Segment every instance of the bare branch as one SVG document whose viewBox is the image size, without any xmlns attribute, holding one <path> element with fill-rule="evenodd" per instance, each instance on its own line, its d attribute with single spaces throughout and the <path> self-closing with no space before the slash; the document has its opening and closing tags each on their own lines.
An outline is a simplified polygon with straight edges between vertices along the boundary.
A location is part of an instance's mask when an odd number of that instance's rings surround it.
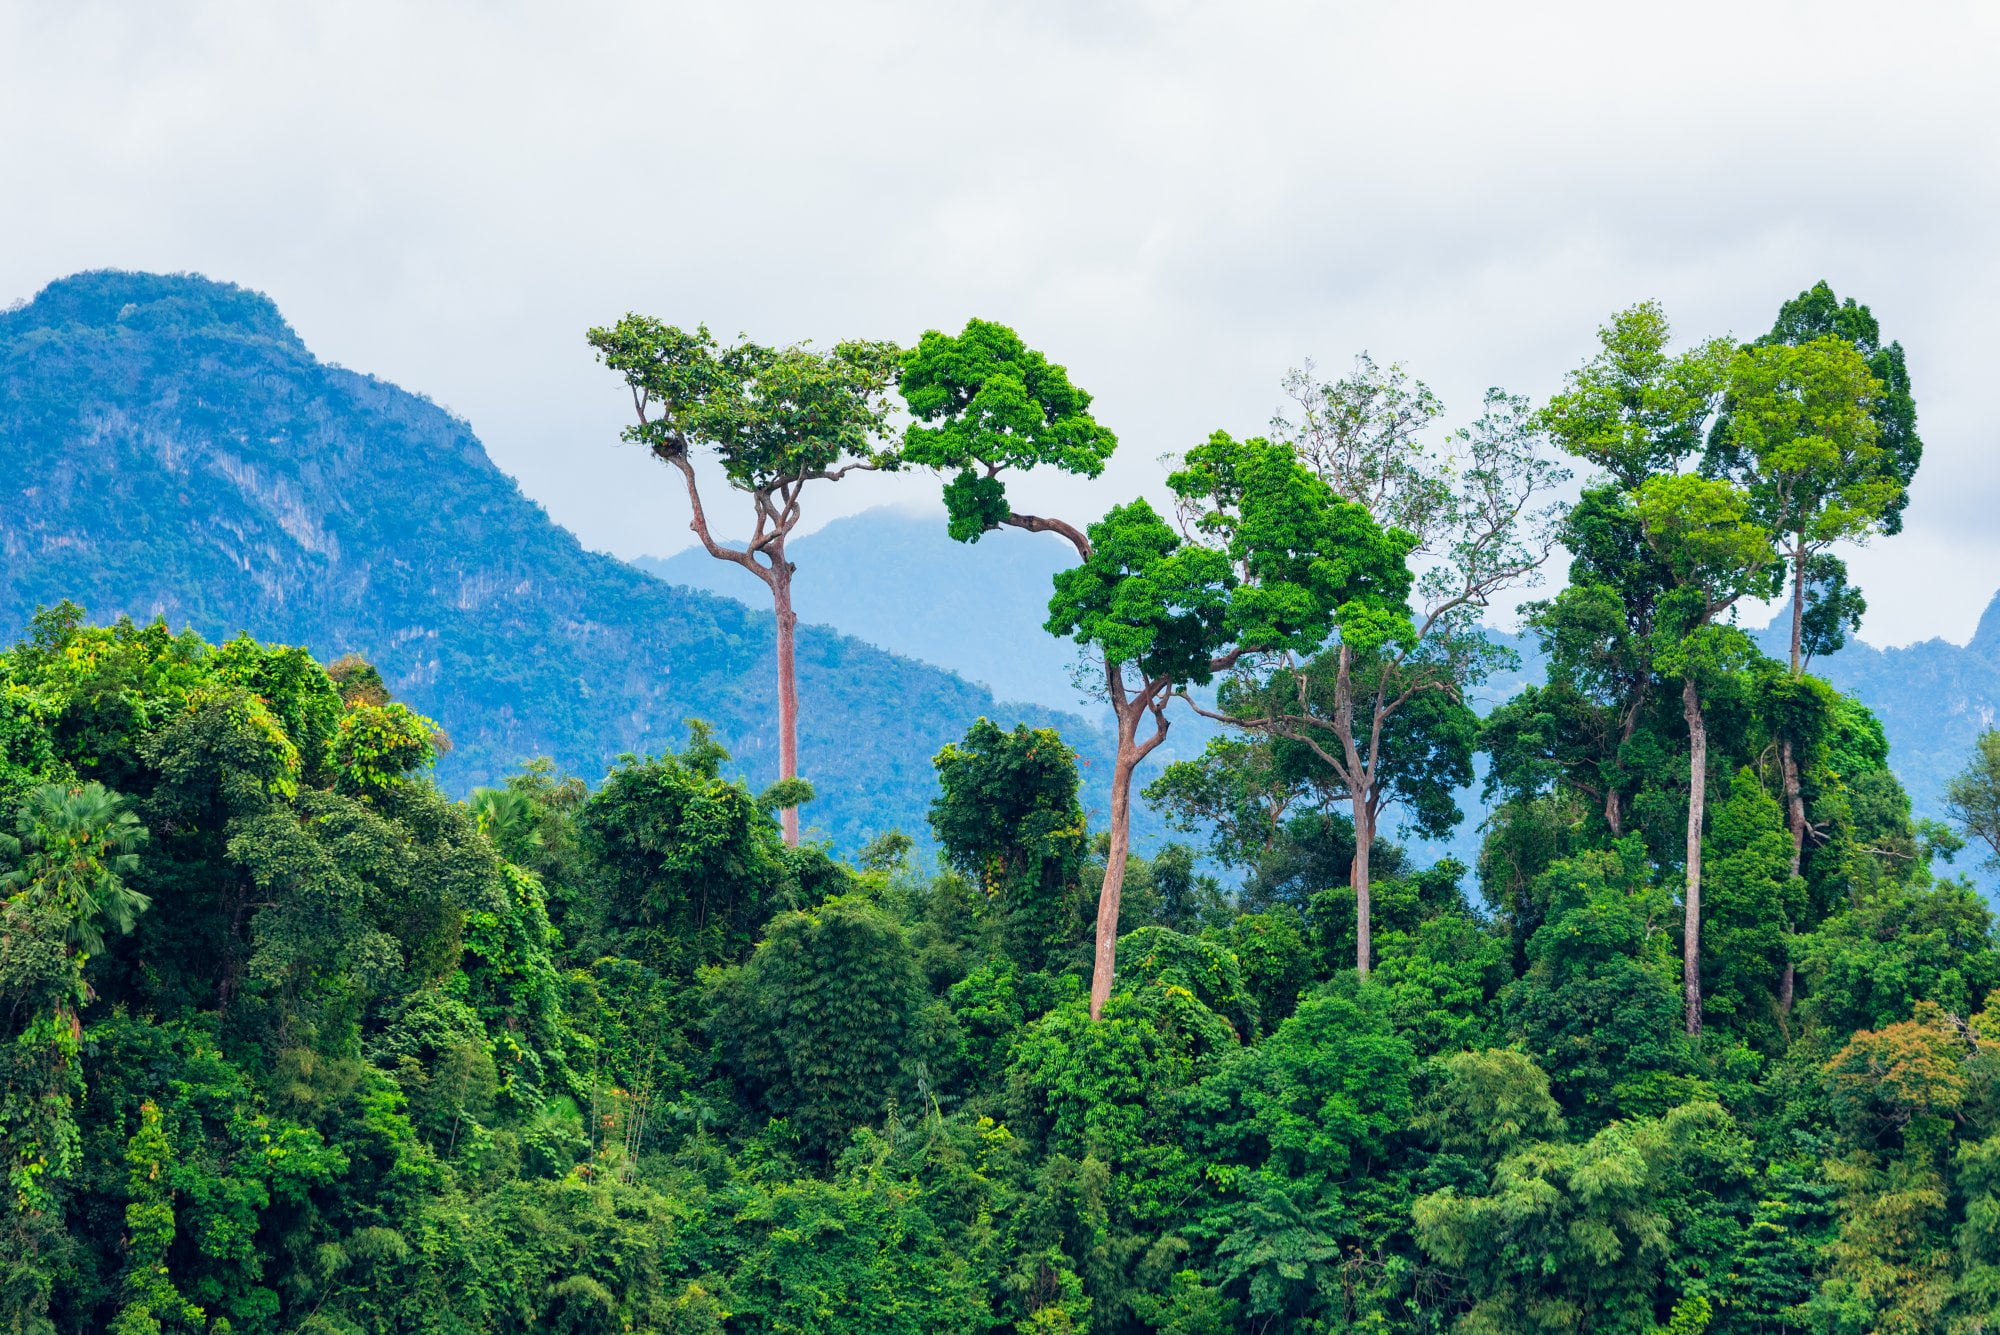
<svg viewBox="0 0 2000 1335">
<path fill-rule="evenodd" d="M 1065 521 L 1054 518 L 1010 512 L 1003 522 L 1007 525 L 1030 531 L 1055 533 L 1069 540 L 1078 552 L 1081 559 L 1088 560 L 1092 553 L 1092 545 L 1083 532 Z"/>
<path fill-rule="evenodd" d="M 693 466 L 684 451 L 666 458 L 683 474 L 692 512 L 690 527 L 711 557 L 739 564 L 769 585 L 773 579 L 768 568 L 755 560 L 751 550 L 738 550 L 721 545 L 713 538 L 706 516 Z"/>
</svg>

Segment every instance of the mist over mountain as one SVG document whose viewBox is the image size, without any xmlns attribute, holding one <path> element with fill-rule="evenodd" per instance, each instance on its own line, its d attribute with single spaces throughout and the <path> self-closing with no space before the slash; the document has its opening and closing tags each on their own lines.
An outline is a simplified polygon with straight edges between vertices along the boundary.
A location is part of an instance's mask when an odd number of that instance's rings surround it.
<svg viewBox="0 0 2000 1335">
<path fill-rule="evenodd" d="M 375 662 L 398 697 L 440 722 L 454 744 L 438 775 L 453 792 L 493 781 L 538 754 L 595 783 L 619 754 L 680 747 L 687 717 L 706 718 L 753 782 L 775 777 L 771 617 L 732 600 L 669 585 L 582 546 L 493 465 L 469 425 L 416 393 L 316 359 L 267 297 L 207 278 L 106 271 L 63 278 L 0 320 L 0 623 L 15 636 L 38 605 L 72 598 L 96 621 L 161 618 L 213 638 L 239 633 L 303 645 L 324 659 L 355 651 Z M 799 634 L 803 772 L 822 794 L 805 812 L 806 827 L 847 847 L 892 825 L 921 835 L 934 783 L 930 757 L 980 715 L 1058 724 L 1089 759 L 1098 740 L 1089 725 L 1037 706 L 1007 707 L 969 680 L 810 625 Z"/>
</svg>

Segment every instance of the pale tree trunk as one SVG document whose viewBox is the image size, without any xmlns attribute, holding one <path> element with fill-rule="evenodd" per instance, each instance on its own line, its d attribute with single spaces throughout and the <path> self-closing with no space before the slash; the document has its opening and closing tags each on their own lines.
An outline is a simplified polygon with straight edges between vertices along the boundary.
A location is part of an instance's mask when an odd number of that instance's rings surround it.
<svg viewBox="0 0 2000 1335">
<path fill-rule="evenodd" d="M 1783 785 L 1792 845 L 1790 861 L 1790 874 L 1796 876 L 1800 874 L 1806 830 L 1806 823 L 1799 769 L 1791 740 L 1787 738 L 1780 741 L 1780 756 Z"/>
<path fill-rule="evenodd" d="M 1130 789 L 1135 767 L 1163 741 L 1169 728 L 1161 707 L 1161 696 L 1170 684 L 1165 678 L 1156 678 L 1128 697 L 1118 665 L 1106 663 L 1107 678 L 1118 724 L 1117 747 L 1111 781 L 1109 843 L 1096 920 L 1094 954 L 1089 1014 L 1092 1020 L 1100 1019 L 1114 984 L 1116 948 L 1122 900 L 1122 887 L 1129 859 Z M 1154 721 L 1154 733 L 1142 743 L 1138 738 L 1139 722 L 1150 712 Z"/>
<path fill-rule="evenodd" d="M 1092 1021 L 1100 1020 L 1115 982 L 1116 949 L 1124 880 L 1130 853 L 1130 784 L 1137 766 L 1165 737 L 1169 726 L 1160 707 L 1160 695 L 1172 684 L 1164 679 L 1149 681 L 1134 695 L 1126 687 L 1122 664 L 1105 659 L 1104 666 L 1107 694 L 1117 721 L 1116 751 L 1111 781 L 1109 841 L 1096 918 L 1089 1014 Z M 1082 561 L 1089 561 L 1093 549 L 1085 533 L 1061 519 L 1011 512 L 1003 523 L 1026 531 L 1052 533 L 1069 541 Z M 1139 722 L 1149 711 L 1154 716 L 1155 734 L 1142 744 L 1138 739 Z"/>
<path fill-rule="evenodd" d="M 1130 787 L 1136 767 L 1163 742 L 1170 728 L 1163 711 L 1174 682 L 1166 676 L 1146 680 L 1135 693 L 1127 688 L 1123 664 L 1106 659 L 1104 665 L 1107 694 L 1117 720 L 1117 746 L 1111 783 L 1109 843 L 1096 920 L 1089 1014 L 1093 1022 L 1101 1018 L 1115 982 L 1116 950 L 1124 881 L 1130 854 Z M 1052 533 L 1070 542 L 1081 560 L 1089 561 L 1094 551 L 1086 533 L 1061 519 L 1010 512 L 1003 523 L 1026 531 Z M 1234 651 L 1210 662 L 1210 672 L 1226 670 L 1238 660 Z M 1155 731 L 1143 741 L 1139 740 L 1139 724 L 1150 713 Z"/>
<path fill-rule="evenodd" d="M 1787 808 L 1792 840 L 1790 876 L 1800 876 L 1806 828 L 1805 812 L 1800 787 L 1799 772 L 1790 739 L 1781 742 L 1781 759 Z M 1781 1024 L 1787 1024 L 1793 1004 L 1795 989 L 1795 963 L 1788 957 L 1782 969 L 1778 1000 L 1778 1007 Z M 1788 950 L 1791 938 L 1796 934 L 1796 924 L 1787 923 L 1785 933 Z"/>
<path fill-rule="evenodd" d="M 797 518 L 797 509 L 788 493 L 783 506 L 773 506 L 767 493 L 758 492 L 757 536 L 745 551 L 724 547 L 712 536 L 695 471 L 684 446 L 676 450 L 655 450 L 656 455 L 682 473 L 691 509 L 690 527 L 711 557 L 740 565 L 768 586 L 773 597 L 779 732 L 779 778 L 797 778 L 797 705 L 795 651 L 797 617 L 790 594 L 793 569 L 785 555 L 785 540 Z M 780 814 L 785 843 L 795 847 L 800 836 L 797 807 L 787 807 Z M 756 559 L 761 550 L 767 562 Z"/>
<path fill-rule="evenodd" d="M 1122 899 L 1122 885 L 1129 857 L 1129 790 L 1136 759 L 1126 723 L 1121 718 L 1117 753 L 1112 776 L 1109 845 L 1097 912 L 1094 959 L 1089 1011 L 1092 1020 L 1100 1019 L 1111 992 L 1115 974 L 1115 956 Z"/>
<path fill-rule="evenodd" d="M 1807 827 L 1799 770 L 1791 738 L 1782 738 L 1781 743 L 1781 763 L 1787 816 L 1793 844 L 1791 872 L 1795 877 L 1799 873 Z M 1792 612 L 1790 635 L 1790 673 L 1795 679 L 1803 674 L 1802 643 L 1806 552 L 1802 543 L 1793 551 Z"/>
<path fill-rule="evenodd" d="M 772 553 L 771 581 L 776 627 L 776 661 L 779 725 L 779 772 L 781 780 L 797 778 L 798 773 L 798 712 L 795 661 L 795 641 L 798 618 L 793 606 L 791 592 L 792 568 L 786 560 L 781 538 Z M 781 811 L 783 834 L 786 845 L 796 847 L 799 841 L 799 813 L 796 806 L 788 806 Z"/>
<path fill-rule="evenodd" d="M 1366 981 L 1370 976 L 1372 957 L 1372 939 L 1371 852 L 1376 820 L 1371 793 L 1366 786 L 1356 785 L 1353 790 L 1352 802 L 1356 847 L 1351 864 L 1350 880 L 1355 895 L 1356 915 L 1356 969 L 1360 979 Z"/>
<path fill-rule="evenodd" d="M 1690 745 L 1689 773 L 1690 779 L 1686 847 L 1686 884 L 1684 906 L 1683 983 L 1686 1031 L 1692 1038 L 1701 1034 L 1700 943 L 1701 917 L 1702 833 L 1704 820 L 1707 761 L 1707 733 L 1695 681 L 1690 677 L 1684 678 L 1682 694 L 1684 714 L 1689 731 Z"/>
<path fill-rule="evenodd" d="M 1371 865 L 1376 803 L 1374 799 L 1375 747 L 1371 745 L 1371 755 L 1364 760 L 1355 732 L 1351 649 L 1343 643 L 1339 650 L 1335 692 L 1335 732 L 1341 743 L 1353 815 L 1355 849 L 1350 869 L 1350 882 L 1356 905 L 1356 970 L 1363 982 L 1369 977 L 1372 960 L 1372 924 Z M 1371 733 L 1371 742 L 1380 738 L 1380 699 Z"/>
<path fill-rule="evenodd" d="M 1806 553 L 1802 542 L 1793 550 L 1793 586 L 1792 593 L 1793 613 L 1790 634 L 1790 668 L 1793 676 L 1798 676 L 1802 670 L 1802 642 Z"/>
<path fill-rule="evenodd" d="M 1807 824 L 1800 773 L 1792 740 L 1788 736 L 1780 740 L 1780 756 L 1786 814 L 1792 843 L 1790 874 L 1794 877 L 1800 876 Z M 1802 542 L 1793 552 L 1792 621 L 1790 635 L 1790 667 L 1793 678 L 1800 676 L 1803 670 L 1802 641 L 1804 597 L 1805 552 Z M 1783 968 L 1778 1002 L 1781 1021 L 1789 1020 L 1795 989 L 1795 966 L 1788 958 Z M 1787 940 L 1793 935 L 1795 925 L 1787 924 Z"/>
</svg>

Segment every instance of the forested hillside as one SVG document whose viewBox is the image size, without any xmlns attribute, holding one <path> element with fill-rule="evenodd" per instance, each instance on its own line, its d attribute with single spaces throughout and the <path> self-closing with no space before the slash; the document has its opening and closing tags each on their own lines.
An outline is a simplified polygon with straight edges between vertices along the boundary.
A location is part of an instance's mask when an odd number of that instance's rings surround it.
<svg viewBox="0 0 2000 1335">
<path fill-rule="evenodd" d="M 633 316 L 591 335 L 643 404 L 636 436 L 686 476 L 721 461 L 771 496 L 829 475 L 821 424 L 901 394 L 908 430 L 870 456 L 938 469 L 953 536 L 1053 532 L 1078 556 L 1051 584 L 1048 618 L 1096 656 L 1118 726 L 1106 814 L 1088 810 L 1084 760 L 1054 728 L 930 714 L 969 694 L 894 697 L 934 867 L 899 833 L 838 850 L 785 838 L 797 785 L 740 779 L 726 734 L 698 720 L 589 785 L 552 764 L 496 762 L 462 801 L 437 785 L 435 701 L 486 700 L 481 652 L 517 685 L 563 661 L 578 700 L 557 724 L 589 727 L 639 630 L 577 624 L 596 602 L 531 600 L 538 556 L 607 580 L 637 610 L 710 609 L 709 636 L 755 624 L 531 529 L 483 586 L 445 536 L 492 537 L 525 506 L 451 420 L 369 381 L 311 363 L 261 299 L 210 284 L 97 276 L 6 318 L 8 405 L 41 453 L 11 541 L 37 576 L 174 597 L 174 578 L 233 572 L 265 610 L 339 623 L 370 590 L 459 611 L 377 661 L 49 606 L 0 664 L 0 1330 L 44 1332 L 1052 1335 L 1973 1333 L 2000 1328 L 2000 946 L 1992 909 L 1941 858 L 2000 860 L 2000 732 L 1986 732 L 1949 789 L 1950 825 L 1916 817 L 1880 717 L 1820 673 L 1864 611 L 1834 546 L 1894 534 L 1921 456 L 1908 370 L 1867 309 L 1812 288 L 1758 341 L 1676 340 L 1657 303 L 1621 310 L 1545 405 L 1499 393 L 1441 450 L 1431 392 L 1394 365 L 1287 382 L 1306 414 L 1260 437 L 1214 432 L 1166 472 L 1176 522 L 1139 499 L 1083 523 L 1013 509 L 1006 484 L 1027 467 L 1092 473 L 1117 442 L 1065 368 L 991 321 L 901 348 L 766 349 Z M 434 503 L 448 526 L 360 496 L 354 477 L 377 452 L 395 461 L 394 496 L 457 464 L 487 481 Z M 1199 754 L 1165 752 L 1158 720 L 1186 691 L 1212 716 Z M 1425 856 L 1386 834 L 1463 839 L 1474 776 L 1487 811 L 1467 859 Z M 747 636 L 676 643 L 678 682 L 754 648 Z M 1519 656 L 1482 630 L 1483 608 L 1529 588 Z M 1734 622 L 1739 605 L 1779 598 L 1792 635 L 1759 641 Z M 151 498 L 161 476 L 254 499 L 232 509 Z M 1133 849 L 1132 801 L 1161 811 L 1187 842 Z M 201 578 L 179 618 L 226 617 L 222 579 Z M 70 535 L 35 514 L 100 511 L 130 509 Z M 906 661 L 818 637 L 869 670 Z M 1570 556 L 1563 579 L 1534 585 L 1555 546 Z"/>
<path fill-rule="evenodd" d="M 765 704 L 771 676 L 771 620 L 733 601 L 669 587 L 579 546 L 493 466 L 467 424 L 393 385 L 315 359 L 264 296 L 197 277 L 101 272 L 61 280 L 0 323 L 0 623 L 16 633 L 37 606 L 71 598 L 95 620 L 160 617 L 215 637 L 243 632 L 308 647 L 326 659 L 357 652 L 377 665 L 396 692 L 442 724 L 452 744 L 437 772 L 458 793 L 539 754 L 594 782 L 618 755 L 676 745 L 688 716 L 706 719 L 753 779 L 776 776 Z M 1044 710 L 1002 710 L 987 692 L 951 675 L 808 626 L 800 638 L 804 773 L 826 796 L 807 812 L 806 825 L 850 848 L 890 826 L 922 831 L 931 753 L 981 714 L 1051 721 Z M 1090 730 L 1070 721 L 1065 726 L 1088 752 Z"/>
<path fill-rule="evenodd" d="M 1710 1028 L 1699 1042 L 1680 1032 L 1670 884 L 1636 837 L 1560 834 L 1560 797 L 1510 809 L 1510 837 L 1474 911 L 1462 866 L 1378 865 L 1376 970 L 1355 979 L 1353 894 L 1275 886 L 1235 909 L 1174 854 L 1131 869 L 1117 995 L 1093 1023 L 1082 992 L 1095 872 L 1081 841 L 1073 764 L 1053 737 L 975 733 L 941 774 L 937 829 L 960 872 L 921 878 L 885 843 L 852 867 L 792 849 L 702 736 L 674 756 L 621 766 L 595 795 L 535 772 L 455 806 L 423 779 L 428 730 L 356 668 L 330 677 L 299 651 L 130 628 L 92 631 L 59 610 L 0 662 L 0 801 L 16 812 L 0 915 L 0 1145 L 8 1170 L 0 1312 L 21 1330 L 761 1332 L 1500 1330 L 1937 1330 L 1951 1313 L 1985 1320 L 2000 1085 L 1983 997 L 2000 979 L 1992 919 L 1974 895 L 1931 882 L 1892 801 L 1872 800 L 1812 877 L 1827 914 L 1788 945 L 1800 977 L 1790 1021 L 1775 1021 L 1771 894 L 1787 894 L 1779 807 L 1743 770 L 1716 815 Z M 1893 793 L 1861 721 L 1858 780 Z"/>
</svg>

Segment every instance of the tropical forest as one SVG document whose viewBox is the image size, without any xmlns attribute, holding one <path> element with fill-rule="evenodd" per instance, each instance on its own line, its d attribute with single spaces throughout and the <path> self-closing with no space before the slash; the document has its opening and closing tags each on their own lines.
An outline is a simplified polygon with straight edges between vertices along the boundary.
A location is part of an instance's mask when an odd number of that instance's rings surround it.
<svg viewBox="0 0 2000 1335">
<path fill-rule="evenodd" d="M 572 332 L 636 449 L 693 515 L 691 556 L 734 584 L 733 602 L 582 549 L 490 464 L 462 418 L 311 354 L 265 297 L 205 278 L 92 271 L 0 315 L 0 449 L 21 484 L 0 502 L 0 1016 L 0 1332 L 1201 1335 L 1356 1332 L 1822 1335 L 2000 1331 L 2000 934 L 1980 880 L 2000 858 L 2000 731 L 1929 742 L 1835 681 L 1869 610 L 1846 559 L 1898 537 L 1922 458 L 1917 374 L 1870 308 L 1822 283 L 1770 304 L 1769 330 L 1731 338 L 1678 329 L 1651 299 L 1612 312 L 1539 401 L 1496 389 L 1455 417 L 1413 369 L 1388 360 L 1272 371 L 1271 421 L 1188 421 L 1177 440 L 1123 441 L 1080 360 L 998 320 L 835 343 L 764 343 L 638 312 Z M 1044 560 L 1025 591 L 1041 629 L 981 645 L 994 659 L 1059 646 L 1086 705 L 1010 704 L 970 679 L 827 629 L 802 597 L 824 506 L 891 473 L 928 480 L 931 535 L 968 563 Z M 1110 507 L 1059 513 L 1042 481 L 1098 478 L 1116 452 L 1165 455 L 1147 486 Z M 972 597 L 890 608 L 913 627 L 978 624 Z"/>
</svg>

